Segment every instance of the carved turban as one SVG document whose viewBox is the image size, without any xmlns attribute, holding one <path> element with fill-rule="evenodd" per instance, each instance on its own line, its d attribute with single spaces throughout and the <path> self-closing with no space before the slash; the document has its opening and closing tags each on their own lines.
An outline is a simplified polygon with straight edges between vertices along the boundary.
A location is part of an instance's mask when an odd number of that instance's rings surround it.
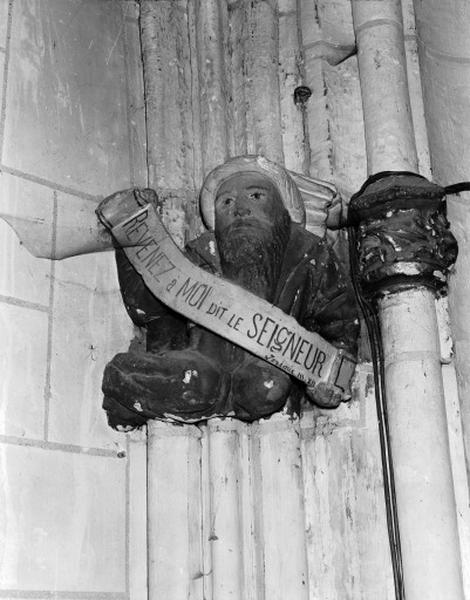
<svg viewBox="0 0 470 600">
<path fill-rule="evenodd" d="M 252 155 L 234 157 L 212 170 L 205 179 L 200 193 L 200 208 L 206 226 L 210 229 L 214 229 L 215 216 L 214 205 L 217 191 L 223 182 L 230 177 L 242 172 L 258 173 L 270 179 L 278 190 L 281 198 L 293 222 L 306 226 L 306 211 L 317 213 L 316 222 L 326 222 L 329 207 L 337 198 L 335 187 L 328 183 L 292 172 L 262 156 Z"/>
</svg>

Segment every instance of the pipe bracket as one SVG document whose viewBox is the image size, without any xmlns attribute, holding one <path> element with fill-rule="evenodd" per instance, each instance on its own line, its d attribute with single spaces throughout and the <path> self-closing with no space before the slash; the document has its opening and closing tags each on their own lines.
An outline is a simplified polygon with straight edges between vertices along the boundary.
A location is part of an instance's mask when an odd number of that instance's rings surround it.
<svg viewBox="0 0 470 600">
<path fill-rule="evenodd" d="M 368 296 L 375 297 L 421 286 L 425 286 L 439 293 L 445 292 L 448 274 L 457 257 L 457 243 L 449 228 L 445 210 L 445 189 L 414 173 L 394 171 L 379 173 L 369 178 L 358 192 L 350 200 L 348 221 L 355 230 L 356 271 L 364 293 Z"/>
</svg>

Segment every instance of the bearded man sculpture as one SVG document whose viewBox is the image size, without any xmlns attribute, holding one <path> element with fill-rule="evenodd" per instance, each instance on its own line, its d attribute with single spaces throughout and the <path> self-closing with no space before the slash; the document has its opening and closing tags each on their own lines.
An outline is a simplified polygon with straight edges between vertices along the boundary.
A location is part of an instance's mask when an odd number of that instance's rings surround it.
<svg viewBox="0 0 470 600">
<path fill-rule="evenodd" d="M 200 198 L 202 215 L 210 230 L 186 245 L 186 253 L 192 262 L 241 286 L 291 315 L 306 329 L 317 332 L 333 345 L 355 355 L 358 330 L 357 311 L 351 287 L 339 260 L 324 240 L 307 231 L 304 226 L 305 212 L 300 192 L 287 170 L 262 157 L 245 156 L 232 159 L 212 171 L 204 182 Z M 121 290 L 127 310 L 134 323 L 146 330 L 146 351 L 134 350 L 117 355 L 106 367 L 103 380 L 104 406 L 111 426 L 119 429 L 139 427 L 151 418 L 193 423 L 217 416 L 230 416 L 247 421 L 263 418 L 283 409 L 288 401 L 294 408 L 305 391 L 312 401 L 324 406 L 336 406 L 343 398 L 338 393 L 326 394 L 312 388 L 302 389 L 302 384 L 283 371 L 202 327 L 191 323 L 167 307 L 152 295 L 122 250 L 116 251 Z"/>
</svg>

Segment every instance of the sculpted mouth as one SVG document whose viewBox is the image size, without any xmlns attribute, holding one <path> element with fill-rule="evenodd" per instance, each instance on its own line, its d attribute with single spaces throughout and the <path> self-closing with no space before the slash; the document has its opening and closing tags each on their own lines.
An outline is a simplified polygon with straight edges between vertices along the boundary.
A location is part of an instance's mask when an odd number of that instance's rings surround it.
<svg viewBox="0 0 470 600">
<path fill-rule="evenodd" d="M 247 226 L 251 226 L 252 227 L 257 225 L 258 224 L 258 220 L 251 217 L 238 217 L 232 224 L 233 227 Z"/>
<path fill-rule="evenodd" d="M 271 227 L 271 223 L 266 223 L 258 219 L 250 217 L 240 217 L 233 222 L 226 231 L 236 231 L 244 229 L 254 229 L 258 230 L 267 228 L 267 226 Z"/>
</svg>

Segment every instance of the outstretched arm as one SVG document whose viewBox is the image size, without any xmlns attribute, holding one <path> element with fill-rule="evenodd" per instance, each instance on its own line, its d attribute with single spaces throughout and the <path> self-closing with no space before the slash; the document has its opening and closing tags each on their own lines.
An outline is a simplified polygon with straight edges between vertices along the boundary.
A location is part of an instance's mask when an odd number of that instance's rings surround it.
<svg viewBox="0 0 470 600">
<path fill-rule="evenodd" d="M 145 328 L 147 332 L 147 351 L 156 352 L 167 350 L 181 349 L 187 346 L 187 321 L 182 317 L 167 307 L 151 293 L 144 282 L 127 257 L 122 247 L 116 247 L 116 258 L 120 288 L 124 304 L 131 319 L 137 326 Z M 115 211 L 122 210 L 122 206 L 130 203 L 132 207 L 149 203 L 155 206 L 158 200 L 157 195 L 153 190 L 136 188 L 115 193 L 102 201 L 97 211 L 100 215 L 100 219 L 107 221 Z"/>
</svg>

